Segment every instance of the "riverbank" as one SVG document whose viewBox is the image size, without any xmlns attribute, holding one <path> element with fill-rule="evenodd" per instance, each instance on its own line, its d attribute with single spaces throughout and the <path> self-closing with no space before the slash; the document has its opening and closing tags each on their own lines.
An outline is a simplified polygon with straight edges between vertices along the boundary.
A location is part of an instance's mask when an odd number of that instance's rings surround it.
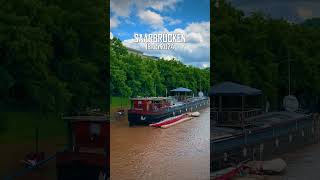
<svg viewBox="0 0 320 180">
<path fill-rule="evenodd" d="M 2 144 L 0 150 L 0 154 L 2 154 L 0 166 L 0 179 L 3 179 L 5 177 L 10 176 L 22 171 L 24 169 L 24 165 L 21 161 L 27 152 L 34 152 L 34 143 L 26 142 L 22 142 L 20 143 Z M 42 179 L 55 180 L 56 178 L 56 167 L 55 160 L 52 160 L 43 166 L 28 173 L 21 177 L 17 178 L 23 180 L 31 179 L 36 180 L 44 180 Z M 39 140 L 39 151 L 45 153 L 45 157 L 47 157 L 54 154 L 56 151 L 61 150 L 65 147 L 66 142 L 64 138 L 49 138 L 46 140 Z"/>
<path fill-rule="evenodd" d="M 45 119 L 40 113 L 31 111 L 8 111 L 0 113 L 1 122 L 0 137 L 0 145 L 1 143 L 0 154 L 2 155 L 0 163 L 0 179 L 9 175 L 16 173 L 24 168 L 24 165 L 20 162 L 28 152 L 35 152 L 36 148 L 35 141 L 35 130 L 38 126 L 39 141 L 38 148 L 40 152 L 44 152 L 46 157 L 47 157 L 64 148 L 66 144 L 66 125 L 63 120 L 54 114 L 49 115 Z M 18 179 L 33 179 L 37 180 L 48 179 L 55 179 L 55 161 L 53 160 L 41 168 L 34 171 L 36 173 L 29 173 L 25 176 Z"/>
<path fill-rule="evenodd" d="M 129 98 L 121 97 L 117 97 L 113 96 L 114 97 L 111 97 L 110 114 L 110 119 L 111 121 L 118 120 L 122 118 L 126 118 L 127 116 L 127 111 L 130 106 L 130 103 Z M 125 114 L 124 115 L 120 115 L 116 112 L 120 111 L 124 110 Z"/>
<path fill-rule="evenodd" d="M 123 97 L 117 97 L 113 96 L 112 98 L 111 96 L 111 102 L 110 100 L 111 106 L 110 104 L 111 109 L 120 108 L 126 108 L 130 107 L 130 102 L 129 98 Z"/>
</svg>

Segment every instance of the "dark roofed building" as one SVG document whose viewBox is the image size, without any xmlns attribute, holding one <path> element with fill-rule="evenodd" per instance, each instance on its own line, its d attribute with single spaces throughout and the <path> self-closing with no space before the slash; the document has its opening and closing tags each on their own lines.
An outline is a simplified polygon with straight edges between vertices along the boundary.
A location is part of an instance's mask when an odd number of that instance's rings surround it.
<svg viewBox="0 0 320 180">
<path fill-rule="evenodd" d="M 156 56 L 152 56 L 144 55 L 146 57 L 153 58 L 151 59 L 159 60 L 160 58 Z"/>
<path fill-rule="evenodd" d="M 128 47 L 126 47 L 129 53 L 141 56 L 141 57 L 150 58 L 156 60 L 161 59 L 159 57 L 146 55 L 141 51 Z"/>
<path fill-rule="evenodd" d="M 129 53 L 131 53 L 139 55 L 143 55 L 143 52 L 129 47 L 126 47 Z"/>
</svg>

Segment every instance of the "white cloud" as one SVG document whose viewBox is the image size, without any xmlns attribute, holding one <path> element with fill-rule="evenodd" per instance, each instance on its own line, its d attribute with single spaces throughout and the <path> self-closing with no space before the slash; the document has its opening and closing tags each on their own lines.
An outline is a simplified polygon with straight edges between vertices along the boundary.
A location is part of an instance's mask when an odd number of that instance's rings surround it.
<svg viewBox="0 0 320 180">
<path fill-rule="evenodd" d="M 115 15 L 116 16 L 127 17 L 129 16 L 131 12 L 130 7 L 132 4 L 132 2 L 128 0 L 111 0 L 110 3 L 110 7 L 111 13 L 112 11 Z"/>
<path fill-rule="evenodd" d="M 202 35 L 199 33 L 195 32 L 191 32 L 188 36 L 188 42 L 191 43 L 202 43 L 203 41 Z"/>
<path fill-rule="evenodd" d="M 111 0 L 110 2 L 110 6 L 111 12 L 112 12 L 117 16 L 123 17 L 127 17 L 130 16 L 131 12 L 132 11 L 131 6 L 136 6 L 138 10 L 144 10 L 150 8 L 160 12 L 162 11 L 169 10 L 175 10 L 175 8 L 177 5 L 181 0 L 130 0 Z"/>
<path fill-rule="evenodd" d="M 119 22 L 117 18 L 116 17 L 112 17 L 110 20 L 110 27 L 111 29 L 116 28 L 119 24 Z"/>
<path fill-rule="evenodd" d="M 134 25 L 136 24 L 132 21 L 128 19 L 125 19 L 124 22 L 129 25 Z"/>
<path fill-rule="evenodd" d="M 142 9 L 151 8 L 158 11 L 173 10 L 174 10 L 178 2 L 182 1 L 180 0 L 136 0 L 136 3 L 138 7 Z"/>
<path fill-rule="evenodd" d="M 151 25 L 152 28 L 155 29 L 159 28 L 163 28 L 163 17 L 159 14 L 157 14 L 157 13 L 150 10 L 143 10 L 138 13 L 138 15 L 139 17 L 142 22 L 143 23 Z"/>
<path fill-rule="evenodd" d="M 208 22 L 203 22 L 199 23 L 193 23 L 189 24 L 185 30 L 188 35 L 187 37 L 187 41 L 188 41 L 201 44 L 204 46 L 209 47 L 210 43 L 210 23 Z"/>
<path fill-rule="evenodd" d="M 110 26 L 114 28 L 118 26 L 122 23 L 129 25 L 131 25 L 131 18 L 136 12 L 141 24 L 142 23 L 147 24 L 153 29 L 154 33 L 178 33 L 185 34 L 186 38 L 186 43 L 177 43 L 174 50 L 146 50 L 145 43 L 135 43 L 133 38 L 122 41 L 124 45 L 141 51 L 148 55 L 161 57 L 168 60 L 173 58 L 181 60 L 184 64 L 191 64 L 195 66 L 202 67 L 210 66 L 210 56 L 209 58 L 210 50 L 210 22 L 197 22 L 188 24 L 185 28 L 178 28 L 169 32 L 165 27 L 181 23 L 181 20 L 162 15 L 166 11 L 175 10 L 181 0 L 111 0 L 110 4 L 113 18 L 110 19 Z"/>
<path fill-rule="evenodd" d="M 303 7 L 299 7 L 298 6 L 297 11 L 298 16 L 304 19 L 307 19 L 313 17 L 313 10 L 310 8 Z"/>
<path fill-rule="evenodd" d="M 176 48 L 173 50 L 146 50 L 144 43 L 135 43 L 133 39 L 124 40 L 123 43 L 124 45 L 135 49 L 140 50 L 146 54 L 166 58 L 164 59 L 169 59 L 173 58 L 181 60 L 184 64 L 191 64 L 195 66 L 202 67 L 208 67 L 210 63 L 210 22 L 198 22 L 196 23 L 191 23 L 187 25 L 184 29 L 178 28 L 170 32 L 172 33 L 178 33 L 185 34 L 186 38 L 186 43 L 176 43 L 175 46 Z M 169 32 L 169 31 L 165 29 L 161 32 Z M 156 34 L 162 31 L 157 31 Z"/>
<path fill-rule="evenodd" d="M 140 19 L 144 21 L 144 20 L 148 20 L 149 19 L 147 15 L 151 15 L 150 19 L 151 19 L 150 23 L 146 23 L 157 28 L 162 27 L 163 25 L 164 18 L 158 13 L 156 12 L 160 12 L 168 10 L 175 10 L 176 4 L 182 0 L 126 0 L 111 0 L 110 3 L 110 7 L 111 11 L 113 14 L 113 18 L 110 19 L 110 27 L 113 28 L 117 27 L 121 22 L 123 18 L 128 18 L 132 14 L 133 8 L 131 7 L 136 7 L 136 11 L 140 14 Z M 172 25 L 180 23 L 182 21 L 175 19 L 168 19 L 169 26 L 170 25 Z M 125 19 L 125 23 L 130 22 Z M 149 9 L 156 10 L 154 11 L 150 11 Z"/>
<path fill-rule="evenodd" d="M 114 37 L 112 32 L 110 32 L 110 39 L 114 39 L 112 38 Z"/>
<path fill-rule="evenodd" d="M 200 66 L 202 66 L 202 68 L 207 68 L 211 65 L 208 63 L 204 63 Z"/>
<path fill-rule="evenodd" d="M 182 21 L 178 19 L 174 19 L 170 17 L 164 17 L 164 18 L 168 23 L 169 25 L 173 25 L 180 24 Z"/>
</svg>

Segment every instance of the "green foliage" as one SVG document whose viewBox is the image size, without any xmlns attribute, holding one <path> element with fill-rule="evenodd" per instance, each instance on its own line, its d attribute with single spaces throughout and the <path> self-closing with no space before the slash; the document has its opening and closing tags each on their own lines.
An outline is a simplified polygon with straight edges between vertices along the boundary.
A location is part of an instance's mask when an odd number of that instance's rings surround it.
<svg viewBox="0 0 320 180">
<path fill-rule="evenodd" d="M 39 112 L 31 112 L 24 110 L 21 112 L 17 111 L 11 112 L 1 112 L 0 115 L 1 120 L 0 123 L 2 125 L 0 128 L 0 144 L 9 143 L 34 142 L 35 138 L 35 127 L 39 127 L 39 136 L 40 140 L 45 139 L 43 140 L 48 140 L 48 138 L 61 138 L 61 139 L 67 135 L 67 130 L 65 122 L 60 117 L 55 114 L 49 113 L 47 119 L 45 123 L 39 123 L 39 117 L 44 116 Z"/>
<path fill-rule="evenodd" d="M 113 96 L 113 98 L 112 96 L 110 100 L 111 102 L 110 107 L 112 108 L 110 109 L 119 108 L 130 107 L 130 102 L 128 98 L 126 97 L 117 97 Z"/>
<path fill-rule="evenodd" d="M 282 97 L 288 94 L 288 63 L 287 59 L 291 59 L 291 94 L 297 95 L 301 103 L 303 99 L 308 102 L 305 105 L 316 99 L 313 98 L 320 94 L 320 84 L 318 83 L 320 78 L 320 42 L 316 40 L 320 39 L 320 26 L 316 26 L 318 19 L 310 20 L 305 23 L 299 24 L 290 23 L 284 20 L 274 20 L 260 13 L 253 13 L 246 17 L 244 13 L 232 7 L 230 3 L 220 0 L 218 8 L 214 7 L 211 12 L 212 33 L 211 50 L 213 71 L 212 73 L 213 83 L 224 81 L 231 81 L 238 82 L 262 89 L 264 93 L 274 107 L 278 107 L 281 103 Z"/>
<path fill-rule="evenodd" d="M 88 107 L 94 107 L 98 106 L 96 99 L 101 99 L 105 100 L 107 85 L 105 81 L 105 73 L 107 68 L 105 64 L 106 60 L 106 42 L 105 32 L 106 26 L 105 7 L 105 3 L 81 0 L 74 1 L 46 0 L 25 0 L 23 1 L 13 0 L 11 1 L 1 1 L 0 16 L 0 55 L 1 59 L 0 66 L 0 100 L 5 103 L 13 105 L 33 107 L 44 112 L 54 111 L 58 112 L 71 111 L 80 111 Z"/>
<path fill-rule="evenodd" d="M 110 84 L 112 96 L 132 97 L 137 96 L 164 96 L 172 89 L 179 87 L 184 87 L 192 89 L 195 93 L 200 90 L 207 92 L 209 88 L 210 75 L 209 68 L 201 69 L 194 67 L 185 65 L 181 62 L 174 59 L 168 61 L 163 59 L 155 60 L 148 57 L 144 57 L 137 55 L 128 52 L 119 39 L 115 38 L 111 41 L 110 55 L 111 57 L 110 69 L 111 75 L 111 82 Z"/>
<path fill-rule="evenodd" d="M 320 27 L 320 18 L 313 18 L 311 19 L 307 19 L 304 23 L 303 21 L 302 25 L 312 27 Z"/>
</svg>

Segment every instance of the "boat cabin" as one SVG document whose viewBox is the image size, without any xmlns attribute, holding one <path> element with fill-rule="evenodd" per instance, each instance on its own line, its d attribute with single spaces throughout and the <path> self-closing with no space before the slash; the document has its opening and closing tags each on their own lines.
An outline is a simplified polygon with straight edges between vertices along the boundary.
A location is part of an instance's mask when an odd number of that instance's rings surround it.
<svg viewBox="0 0 320 180">
<path fill-rule="evenodd" d="M 249 122 L 245 121 L 250 117 L 256 116 L 262 113 L 262 91 L 251 87 L 231 82 L 225 82 L 212 86 L 210 91 L 211 105 L 211 120 L 213 120 L 212 124 L 223 125 L 227 125 L 227 124 L 235 126 L 242 126 Z"/>
<path fill-rule="evenodd" d="M 170 99 L 166 97 L 145 97 L 141 98 L 134 98 L 130 99 L 131 101 L 131 106 L 130 111 L 141 112 L 157 112 L 166 109 L 170 106 Z"/>
<path fill-rule="evenodd" d="M 169 91 L 172 93 L 173 93 L 173 95 L 175 98 L 176 99 L 179 101 L 184 101 L 191 97 L 192 90 L 188 89 L 189 88 L 180 87 L 172 90 Z"/>
<path fill-rule="evenodd" d="M 82 116 L 75 116 L 63 117 L 63 119 L 67 121 L 68 127 L 69 138 L 68 147 L 65 151 L 57 153 L 56 161 L 57 169 L 57 179 L 99 179 L 101 172 L 109 176 L 110 158 L 109 159 L 110 152 L 109 148 L 110 144 L 109 136 L 110 130 L 110 126 L 109 121 L 106 115 L 98 115 L 94 116 L 88 115 Z"/>
<path fill-rule="evenodd" d="M 72 143 L 75 149 L 80 151 L 83 149 L 93 148 L 98 149 L 104 149 L 106 141 L 105 139 L 108 137 L 108 124 L 105 116 L 76 116 L 72 117 L 67 117 L 63 118 L 70 121 L 71 129 Z"/>
</svg>

